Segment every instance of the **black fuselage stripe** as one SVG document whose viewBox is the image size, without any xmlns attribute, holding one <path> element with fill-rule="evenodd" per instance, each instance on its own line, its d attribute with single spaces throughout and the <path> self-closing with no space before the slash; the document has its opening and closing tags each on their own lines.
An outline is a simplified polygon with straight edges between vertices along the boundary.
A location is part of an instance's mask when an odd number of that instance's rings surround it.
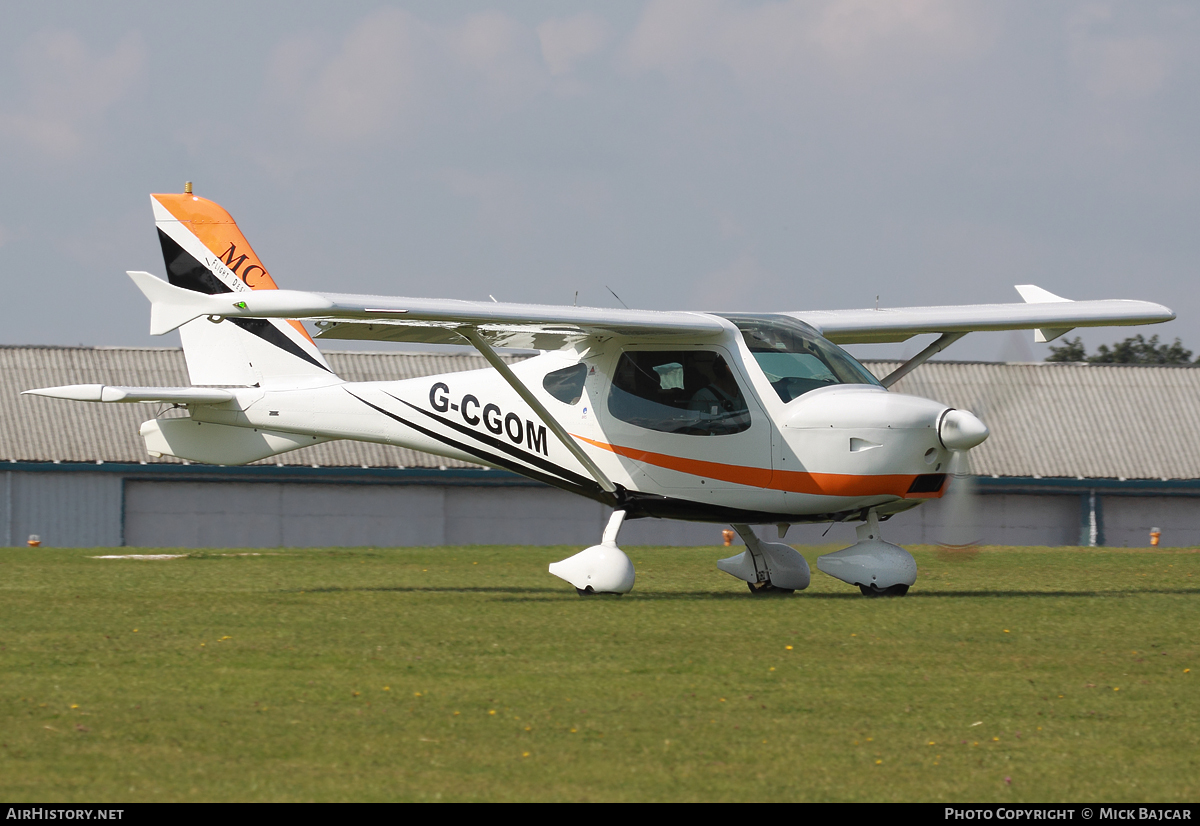
<svg viewBox="0 0 1200 826">
<path fill-rule="evenodd" d="M 525 462 L 532 464 L 548 472 L 556 474 L 580 486 L 588 486 L 596 484 L 595 480 L 569 471 L 535 454 L 531 454 L 493 437 L 487 434 L 481 433 L 464 425 L 438 416 L 384 391 L 386 395 L 398 401 L 438 422 Z"/>
<path fill-rule="evenodd" d="M 601 488 L 594 482 L 590 485 L 574 483 L 565 479 L 531 469 L 473 446 L 456 441 L 419 425 L 368 401 L 347 390 L 348 394 L 375 410 L 404 425 L 442 443 L 463 451 L 485 462 L 498 465 L 514 472 L 559 488 L 600 501 L 607 501 Z"/>
</svg>

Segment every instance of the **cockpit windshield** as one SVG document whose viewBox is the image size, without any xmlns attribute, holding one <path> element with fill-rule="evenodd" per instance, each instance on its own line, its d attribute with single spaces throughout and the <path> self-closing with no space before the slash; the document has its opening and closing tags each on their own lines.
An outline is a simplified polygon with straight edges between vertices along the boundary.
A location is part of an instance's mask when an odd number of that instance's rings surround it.
<svg viewBox="0 0 1200 826">
<path fill-rule="evenodd" d="M 879 381 L 861 364 L 846 352 L 822 337 L 812 327 L 784 315 L 726 315 L 727 319 L 738 327 L 746 344 L 780 398 L 788 402 L 812 390 L 838 384 L 867 384 L 879 386 Z"/>
</svg>

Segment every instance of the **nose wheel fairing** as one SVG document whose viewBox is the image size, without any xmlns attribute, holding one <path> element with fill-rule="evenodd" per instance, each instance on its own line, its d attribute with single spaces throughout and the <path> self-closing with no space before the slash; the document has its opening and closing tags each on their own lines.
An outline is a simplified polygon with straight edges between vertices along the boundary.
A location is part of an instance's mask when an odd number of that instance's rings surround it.
<svg viewBox="0 0 1200 826">
<path fill-rule="evenodd" d="M 905 549 L 882 540 L 880 536 L 878 515 L 872 508 L 866 522 L 856 528 L 858 541 L 850 547 L 819 557 L 817 562 L 818 570 L 849 584 L 858 586 L 865 596 L 901 596 L 916 582 L 917 568 L 914 558 Z"/>
</svg>

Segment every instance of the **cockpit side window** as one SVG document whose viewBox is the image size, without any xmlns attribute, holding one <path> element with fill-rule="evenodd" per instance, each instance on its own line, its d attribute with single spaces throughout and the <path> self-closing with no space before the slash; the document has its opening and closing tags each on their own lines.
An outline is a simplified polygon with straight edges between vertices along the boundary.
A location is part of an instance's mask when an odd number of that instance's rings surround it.
<svg viewBox="0 0 1200 826">
<path fill-rule="evenodd" d="M 700 350 L 678 351 L 655 351 L 624 351 L 617 365 L 608 398 L 608 411 L 618 420 L 651 430 L 676 434 L 717 436 L 741 432 L 750 428 L 750 417 L 746 400 L 728 364 L 718 352 Z"/>
<path fill-rule="evenodd" d="M 579 363 L 574 365 L 546 374 L 543 380 L 543 387 L 554 399 L 569 405 L 574 405 L 580 401 L 587 376 L 587 368 L 585 364 Z"/>
<path fill-rule="evenodd" d="M 838 384 L 867 384 L 880 386 L 879 382 L 865 367 L 843 350 L 821 336 L 809 326 L 787 316 L 762 315 L 758 316 L 725 316 L 742 331 L 744 341 L 780 398 L 786 403 L 812 390 Z"/>
</svg>

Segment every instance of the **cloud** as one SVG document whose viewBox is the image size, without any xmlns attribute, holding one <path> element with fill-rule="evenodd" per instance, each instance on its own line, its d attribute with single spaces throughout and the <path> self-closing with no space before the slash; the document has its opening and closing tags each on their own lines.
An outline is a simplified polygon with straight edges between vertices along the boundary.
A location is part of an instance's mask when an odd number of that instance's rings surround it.
<svg viewBox="0 0 1200 826">
<path fill-rule="evenodd" d="M 536 29 L 543 59 L 551 75 L 556 76 L 570 73 L 580 61 L 596 53 L 606 45 L 610 36 L 608 24 L 595 14 L 585 13 L 573 17 L 565 18 L 553 18 L 542 23 Z"/>
<path fill-rule="evenodd" d="M 268 66 L 266 92 L 271 104 L 292 111 L 304 133 L 325 143 L 359 145 L 395 138 L 415 129 L 430 117 L 442 118 L 455 109 L 446 102 L 456 98 L 462 101 L 459 111 L 477 112 L 480 107 L 495 109 L 512 106 L 545 88 L 548 77 L 537 56 L 537 41 L 532 30 L 498 11 L 476 14 L 450 24 L 431 24 L 403 10 L 387 8 L 364 17 L 330 48 L 328 39 L 311 35 L 291 38 L 274 48 Z"/>
<path fill-rule="evenodd" d="M 393 130 L 415 103 L 421 87 L 421 52 L 429 47 L 430 29 L 411 15 L 401 10 L 387 9 L 365 18 L 342 38 L 332 54 L 323 53 L 324 46 L 316 37 L 295 37 L 275 48 L 267 69 L 267 92 L 275 101 L 294 108 L 303 131 L 319 140 L 341 143 L 354 143 L 379 137 Z"/>
<path fill-rule="evenodd" d="M 1072 66 L 1088 91 L 1096 98 L 1112 100 L 1131 100 L 1150 96 L 1160 91 L 1171 73 L 1172 46 L 1165 37 L 1146 35 L 1116 36 L 1097 34 L 1084 22 L 1076 21 L 1070 28 L 1070 58 Z"/>
<path fill-rule="evenodd" d="M 983 44 L 985 27 L 972 6 L 947 0 L 828 0 L 819 3 L 791 0 L 746 6 L 725 0 L 653 0 L 646 8 L 626 46 L 625 60 L 633 71 L 659 71 L 676 80 L 687 76 L 705 62 L 723 66 L 743 81 L 760 82 L 791 78 L 833 68 L 847 75 L 889 73 L 971 54 Z"/>
<path fill-rule="evenodd" d="M 6 133 L 40 154 L 56 160 L 71 159 L 83 153 L 88 145 L 98 143 L 104 117 L 112 107 L 127 97 L 144 73 L 145 50 L 137 33 L 127 34 L 106 53 L 92 51 L 79 35 L 70 31 L 44 31 L 35 35 L 20 48 L 15 56 L 23 100 L 14 103 L 7 114 L 0 114 L 0 133 Z"/>
<path fill-rule="evenodd" d="M 537 41 L 533 31 L 498 11 L 471 15 L 459 25 L 447 27 L 442 33 L 442 40 L 448 46 L 445 51 L 455 69 L 466 70 L 468 83 L 483 94 L 487 105 L 492 108 L 505 108 L 523 101 L 547 88 L 546 73 L 537 57 Z"/>
<path fill-rule="evenodd" d="M 814 23 L 811 33 L 812 40 L 828 58 L 838 61 L 860 64 L 883 51 L 900 51 L 910 55 L 933 53 L 950 57 L 968 54 L 979 45 L 981 32 L 979 22 L 968 10 L 968 4 L 943 0 L 892 0 L 883 4 L 866 0 L 839 0 L 827 4 Z"/>
</svg>

